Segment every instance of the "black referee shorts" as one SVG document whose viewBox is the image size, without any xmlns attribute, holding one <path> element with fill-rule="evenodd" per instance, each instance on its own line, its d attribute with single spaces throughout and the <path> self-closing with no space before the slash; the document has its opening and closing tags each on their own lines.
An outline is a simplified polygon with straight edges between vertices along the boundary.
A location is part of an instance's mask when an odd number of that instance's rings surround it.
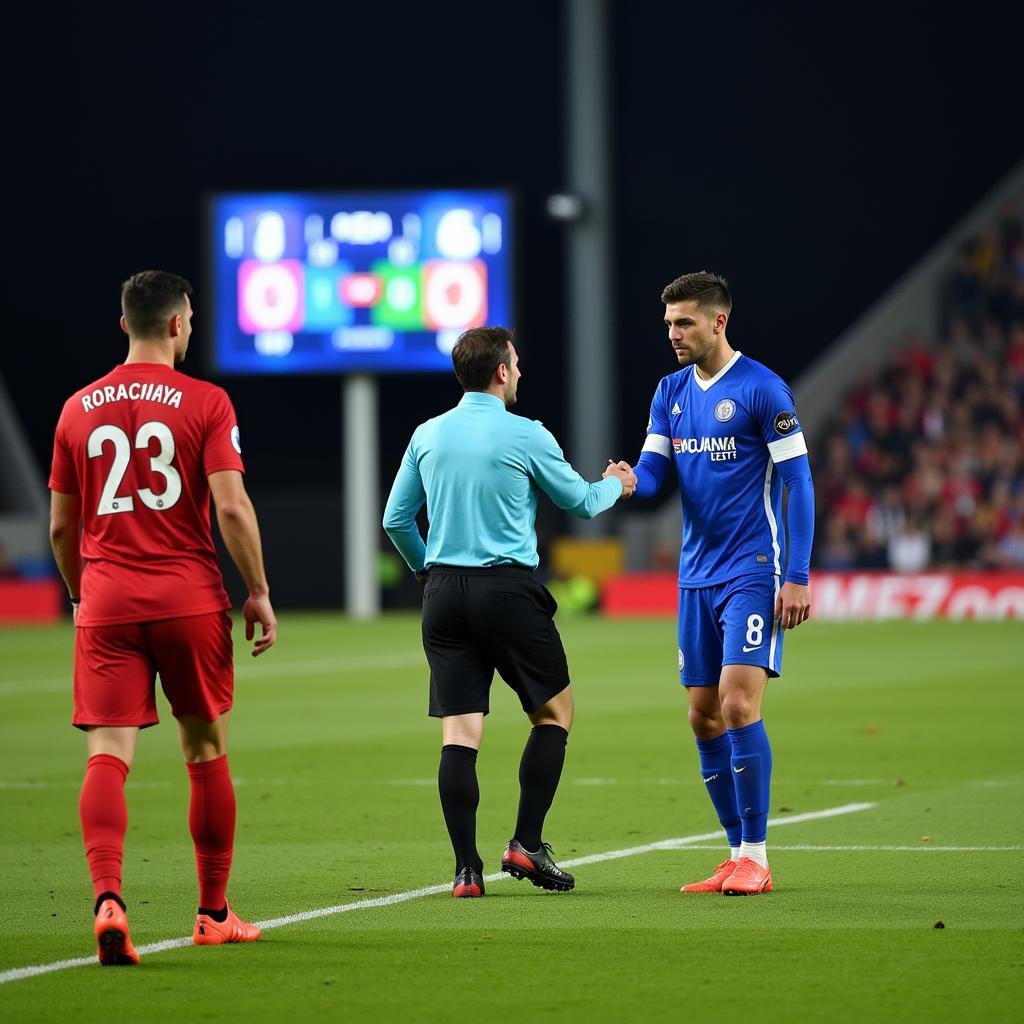
<svg viewBox="0 0 1024 1024">
<path fill-rule="evenodd" d="M 486 568 L 435 566 L 430 569 L 424 591 L 422 623 L 423 645 L 431 672 L 429 713 L 433 718 L 489 711 L 489 693 L 495 669 L 516 693 L 525 712 L 532 713 L 569 685 L 568 667 L 561 639 L 552 618 L 558 606 L 552 596 L 527 567 L 499 566 Z"/>
</svg>

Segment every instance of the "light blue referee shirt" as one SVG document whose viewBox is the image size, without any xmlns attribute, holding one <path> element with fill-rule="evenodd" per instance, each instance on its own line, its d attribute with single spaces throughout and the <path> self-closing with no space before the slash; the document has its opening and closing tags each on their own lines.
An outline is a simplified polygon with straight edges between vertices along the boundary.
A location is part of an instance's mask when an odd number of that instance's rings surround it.
<svg viewBox="0 0 1024 1024">
<path fill-rule="evenodd" d="M 383 527 L 414 573 L 436 564 L 482 567 L 514 563 L 534 569 L 538 564 L 535 524 L 538 487 L 545 492 L 558 507 L 587 520 L 610 508 L 622 494 L 622 484 L 616 476 L 588 484 L 566 460 L 556 440 L 543 424 L 508 412 L 501 398 L 486 392 L 467 392 L 455 408 L 418 426 L 401 462 L 385 509 Z M 429 526 L 425 545 L 414 519 L 426 502 Z"/>
</svg>

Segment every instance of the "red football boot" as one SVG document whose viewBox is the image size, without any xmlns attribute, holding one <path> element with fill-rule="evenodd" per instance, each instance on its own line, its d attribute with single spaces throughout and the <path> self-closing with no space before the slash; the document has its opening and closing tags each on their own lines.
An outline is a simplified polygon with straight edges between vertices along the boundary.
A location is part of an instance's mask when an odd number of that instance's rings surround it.
<svg viewBox="0 0 1024 1024">
<path fill-rule="evenodd" d="M 139 956 L 132 944 L 126 914 L 123 908 L 113 899 L 107 899 L 101 903 L 96 915 L 95 934 L 98 946 L 97 952 L 99 963 L 104 966 L 127 966 L 139 964 Z"/>
<path fill-rule="evenodd" d="M 207 914 L 197 914 L 193 936 L 194 945 L 215 945 L 229 943 L 241 943 L 254 942 L 260 938 L 261 933 L 258 927 L 244 921 L 227 904 L 227 919 L 219 923 Z"/>
<path fill-rule="evenodd" d="M 738 861 L 726 859 L 717 866 L 713 874 L 704 881 L 686 884 L 680 888 L 680 892 L 691 893 L 722 893 L 723 884 L 734 872 L 738 866 Z"/>
<path fill-rule="evenodd" d="M 734 872 L 726 879 L 722 886 L 722 892 L 726 895 L 752 895 L 770 893 L 773 887 L 772 871 L 767 867 L 762 867 L 755 861 L 746 857 L 741 857 Z"/>
</svg>

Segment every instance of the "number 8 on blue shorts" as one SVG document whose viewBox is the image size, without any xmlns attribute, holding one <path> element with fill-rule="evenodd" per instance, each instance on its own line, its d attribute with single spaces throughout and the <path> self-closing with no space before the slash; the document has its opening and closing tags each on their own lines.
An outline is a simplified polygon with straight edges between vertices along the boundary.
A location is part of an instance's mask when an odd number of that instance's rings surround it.
<svg viewBox="0 0 1024 1024">
<path fill-rule="evenodd" d="M 770 678 L 781 676 L 783 632 L 773 614 L 779 589 L 779 577 L 772 575 L 752 575 L 738 578 L 716 586 L 700 588 L 679 588 L 678 635 L 680 682 L 685 686 L 718 685 L 722 666 L 732 663 L 764 667 Z"/>
</svg>

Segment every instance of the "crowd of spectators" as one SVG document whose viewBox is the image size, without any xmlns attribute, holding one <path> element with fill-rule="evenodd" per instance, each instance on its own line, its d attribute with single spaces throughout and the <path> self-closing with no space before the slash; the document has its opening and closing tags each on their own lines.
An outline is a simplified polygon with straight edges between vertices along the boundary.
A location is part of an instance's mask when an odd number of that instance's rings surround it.
<svg viewBox="0 0 1024 1024">
<path fill-rule="evenodd" d="M 1007 208 L 995 225 L 962 247 L 940 297 L 942 337 L 906 339 L 885 365 L 847 393 L 842 409 L 818 441 L 814 471 L 818 520 L 814 564 L 820 569 L 889 569 L 904 572 L 951 568 L 1024 570 L 1024 229 L 1019 213 Z"/>
</svg>

